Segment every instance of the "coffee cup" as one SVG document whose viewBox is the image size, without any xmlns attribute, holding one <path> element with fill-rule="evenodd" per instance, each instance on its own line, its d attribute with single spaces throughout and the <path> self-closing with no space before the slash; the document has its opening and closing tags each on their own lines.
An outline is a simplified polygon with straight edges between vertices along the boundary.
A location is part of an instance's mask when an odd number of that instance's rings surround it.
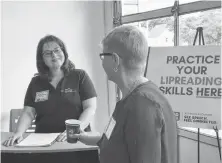
<svg viewBox="0 0 222 163">
<path fill-rule="evenodd" d="M 65 121 L 66 126 L 67 142 L 70 143 L 76 143 L 78 140 L 75 135 L 76 134 L 80 134 L 80 127 L 81 121 L 74 119 L 69 119 Z"/>
</svg>

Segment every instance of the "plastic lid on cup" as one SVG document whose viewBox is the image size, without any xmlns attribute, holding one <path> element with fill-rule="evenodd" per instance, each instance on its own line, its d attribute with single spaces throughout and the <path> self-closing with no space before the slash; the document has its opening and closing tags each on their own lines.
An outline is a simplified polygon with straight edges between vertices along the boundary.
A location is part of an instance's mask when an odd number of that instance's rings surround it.
<svg viewBox="0 0 222 163">
<path fill-rule="evenodd" d="M 72 125 L 80 125 L 81 123 L 81 121 L 74 119 L 69 119 L 65 121 L 65 124 Z"/>
</svg>

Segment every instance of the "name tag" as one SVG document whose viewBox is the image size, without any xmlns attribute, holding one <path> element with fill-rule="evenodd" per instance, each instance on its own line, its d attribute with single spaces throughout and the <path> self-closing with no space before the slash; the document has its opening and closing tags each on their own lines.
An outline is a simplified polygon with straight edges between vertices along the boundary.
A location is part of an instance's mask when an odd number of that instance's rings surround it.
<svg viewBox="0 0 222 163">
<path fill-rule="evenodd" d="M 109 138 L 110 140 L 110 137 L 114 128 L 116 124 L 116 122 L 113 118 L 112 116 L 111 119 L 109 123 L 105 132 L 105 134 L 108 140 Z"/>
<path fill-rule="evenodd" d="M 49 90 L 45 90 L 47 91 L 36 92 L 35 102 L 39 102 L 48 100 L 49 92 Z"/>
</svg>

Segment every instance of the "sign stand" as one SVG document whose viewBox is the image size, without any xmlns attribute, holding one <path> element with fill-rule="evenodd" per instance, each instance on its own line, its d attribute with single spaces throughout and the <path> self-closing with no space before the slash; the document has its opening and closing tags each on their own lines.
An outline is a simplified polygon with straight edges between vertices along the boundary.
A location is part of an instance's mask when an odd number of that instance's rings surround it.
<svg viewBox="0 0 222 163">
<path fill-rule="evenodd" d="M 204 41 L 203 32 L 203 28 L 202 27 L 198 27 L 196 30 L 196 33 L 193 44 L 195 47 L 195 44 L 199 33 L 199 45 L 201 45 L 201 41 L 201 39 L 203 44 L 202 45 L 205 45 Z M 197 138 L 198 144 L 197 143 L 198 150 L 197 148 L 198 152 L 198 163 L 200 163 L 200 129 L 198 128 Z"/>
<path fill-rule="evenodd" d="M 197 30 L 196 33 L 193 44 L 193 46 L 195 46 L 196 40 L 198 36 L 199 33 L 199 45 L 201 45 L 201 41 L 202 41 L 202 45 L 205 45 L 203 34 L 203 28 L 201 27 L 199 27 L 195 30 Z M 219 137 L 217 126 L 212 128 L 214 129 L 216 133 L 218 146 L 220 159 L 221 161 L 221 149 Z M 198 128 L 198 136 L 197 134 L 198 138 L 197 136 L 198 140 L 198 163 L 200 163 L 200 128 Z"/>
<path fill-rule="evenodd" d="M 220 143 L 218 130 L 217 126 L 215 127 L 213 127 L 213 128 L 216 133 L 218 146 L 219 153 L 220 159 L 221 161 L 221 148 Z"/>
<path fill-rule="evenodd" d="M 205 44 L 203 34 L 203 28 L 201 27 L 199 27 L 195 30 L 197 30 L 196 33 L 195 38 L 193 44 L 194 45 L 195 45 L 198 34 L 199 34 L 199 45 L 201 45 L 201 41 L 202 38 L 202 42 L 203 44 L 202 45 L 206 45 Z"/>
</svg>

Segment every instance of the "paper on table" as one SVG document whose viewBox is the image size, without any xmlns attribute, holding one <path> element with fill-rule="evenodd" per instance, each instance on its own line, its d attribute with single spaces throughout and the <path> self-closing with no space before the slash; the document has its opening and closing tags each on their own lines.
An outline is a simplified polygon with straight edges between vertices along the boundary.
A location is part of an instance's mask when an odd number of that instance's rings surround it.
<svg viewBox="0 0 222 163">
<path fill-rule="evenodd" d="M 21 147 L 30 147 L 34 146 L 32 147 L 43 146 L 49 146 L 53 144 L 56 140 L 56 138 L 61 134 L 59 133 L 32 133 L 30 134 L 24 139 L 19 143 L 14 146 Z"/>
</svg>

